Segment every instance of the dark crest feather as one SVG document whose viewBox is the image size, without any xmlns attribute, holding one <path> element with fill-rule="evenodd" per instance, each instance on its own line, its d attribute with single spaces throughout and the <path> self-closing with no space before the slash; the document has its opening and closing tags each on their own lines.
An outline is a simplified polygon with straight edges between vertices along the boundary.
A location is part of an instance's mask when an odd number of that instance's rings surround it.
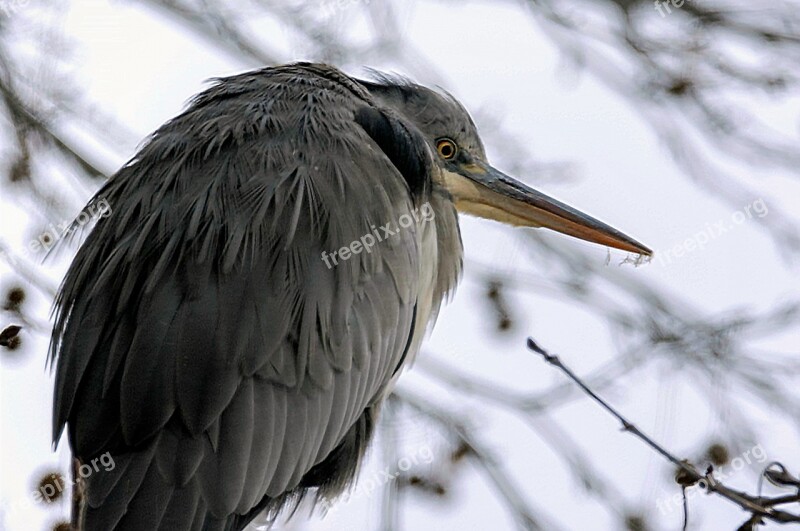
<svg viewBox="0 0 800 531">
<path fill-rule="evenodd" d="M 408 184 L 413 199 L 418 204 L 427 200 L 430 192 L 430 178 L 431 162 L 424 139 L 418 131 L 409 128 L 401 121 L 384 110 L 363 106 L 355 112 L 355 120 L 366 132 L 386 155 L 392 163 L 400 172 Z"/>
</svg>

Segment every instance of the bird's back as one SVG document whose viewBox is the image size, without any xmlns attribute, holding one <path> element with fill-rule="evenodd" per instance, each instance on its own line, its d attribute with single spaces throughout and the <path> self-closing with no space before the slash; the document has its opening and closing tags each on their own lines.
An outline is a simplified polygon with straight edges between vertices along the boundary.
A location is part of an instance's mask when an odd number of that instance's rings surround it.
<svg viewBox="0 0 800 531">
<path fill-rule="evenodd" d="M 450 262 L 443 278 L 436 264 L 420 264 L 421 248 L 439 245 L 436 230 L 457 230 L 453 208 L 430 194 L 431 157 L 418 134 L 376 103 L 361 85 L 329 66 L 300 64 L 251 72 L 223 80 L 194 99 L 186 111 L 157 130 L 140 152 L 108 182 L 92 201 L 107 201 L 114 213 L 97 224 L 80 249 L 60 290 L 52 348 L 56 369 L 54 436 L 57 441 L 66 424 L 73 453 L 84 463 L 106 453 L 114 459 L 113 471 L 100 470 L 86 477 L 85 529 L 241 529 L 264 508 L 273 513 L 316 486 L 321 496 L 334 497 L 352 480 L 373 428 L 379 405 L 389 384 L 450 285 L 461 259 Z M 431 201 L 445 218 L 423 229 L 414 213 Z M 364 238 L 389 222 L 400 229 L 366 249 Z M 396 220 L 412 215 L 417 222 L 401 229 Z"/>
</svg>

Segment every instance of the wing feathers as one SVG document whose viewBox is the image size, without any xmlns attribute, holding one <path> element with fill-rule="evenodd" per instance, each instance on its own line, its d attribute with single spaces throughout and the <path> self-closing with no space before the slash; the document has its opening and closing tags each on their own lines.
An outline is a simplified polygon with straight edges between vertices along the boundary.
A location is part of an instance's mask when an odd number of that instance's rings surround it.
<svg viewBox="0 0 800 531">
<path fill-rule="evenodd" d="M 229 356 L 230 345 L 224 344 L 225 336 L 216 333 L 219 322 L 225 322 L 225 308 L 220 306 L 218 295 L 222 288 L 216 284 L 215 280 L 211 280 L 204 288 L 200 297 L 186 304 L 179 315 L 181 321 L 177 321 L 181 334 L 175 372 L 176 376 L 177 402 L 183 419 L 192 435 L 199 435 L 218 418 L 233 396 L 241 379 L 236 366 L 236 361 Z"/>
<path fill-rule="evenodd" d="M 154 295 L 150 304 L 140 309 L 138 323 L 124 366 L 119 392 L 121 424 L 126 441 L 133 446 L 141 443 L 166 424 L 175 409 L 175 373 L 173 357 L 180 345 L 184 322 L 183 316 L 187 307 L 176 287 L 169 285 Z"/>
<path fill-rule="evenodd" d="M 245 514 L 263 497 L 267 472 L 271 458 L 277 448 L 274 435 L 277 430 L 275 426 L 276 422 L 284 422 L 284 419 L 276 419 L 272 409 L 275 402 L 274 396 L 275 390 L 273 385 L 263 381 L 253 380 L 252 406 L 253 410 L 253 439 L 246 474 L 246 478 L 239 503 L 236 508 L 236 513 Z"/>
<path fill-rule="evenodd" d="M 115 471 L 91 476 L 87 529 L 143 528 L 154 529 L 239 529 L 263 507 L 276 509 L 312 484 L 327 485 L 329 496 L 349 482 L 370 435 L 375 409 L 408 341 L 418 287 L 418 234 L 412 225 L 399 240 L 384 241 L 331 267 L 322 257 L 412 210 L 415 202 L 408 189 L 427 194 L 423 165 L 415 165 L 415 137 L 392 115 L 357 114 L 371 99 L 365 91 L 344 76 L 309 64 L 248 73 L 225 80 L 197 99 L 185 113 L 166 123 L 101 192 L 114 207 L 114 215 L 100 220 L 70 268 L 60 298 L 53 345 L 57 360 L 54 435 L 68 422 L 73 450 L 83 460 L 110 450 L 117 465 Z M 309 109 L 300 103 L 310 90 L 316 104 Z M 336 110 L 324 119 L 316 114 L 321 107 Z M 402 139 L 404 145 L 392 146 L 392 135 Z"/>
<path fill-rule="evenodd" d="M 205 461 L 199 475 L 204 497 L 214 515 L 221 518 L 233 513 L 241 498 L 247 474 L 253 440 L 254 418 L 253 396 L 254 392 L 252 380 L 246 380 L 238 390 L 233 399 L 222 415 L 220 434 L 219 449 L 215 454 Z"/>
</svg>

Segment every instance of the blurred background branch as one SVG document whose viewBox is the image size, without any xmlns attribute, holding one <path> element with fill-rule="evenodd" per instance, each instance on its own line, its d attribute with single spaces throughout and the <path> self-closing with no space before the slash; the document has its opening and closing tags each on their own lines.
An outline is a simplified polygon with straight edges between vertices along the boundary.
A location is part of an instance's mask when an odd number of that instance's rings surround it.
<svg viewBox="0 0 800 531">
<path fill-rule="evenodd" d="M 699 188 L 712 201 L 738 210 L 758 197 L 769 203 L 769 214 L 751 218 L 772 243 L 778 266 L 793 272 L 800 249 L 800 222 L 779 192 L 769 190 L 764 173 L 795 183 L 800 177 L 800 146 L 796 132 L 774 117 L 791 112 L 797 125 L 800 60 L 800 2 L 778 1 L 762 6 L 730 0 L 684 2 L 680 8 L 665 0 L 524 0 L 503 2 L 476 0 L 472 4 L 512 10 L 531 21 L 530 31 L 545 36 L 569 68 L 586 76 L 617 96 L 652 132 L 690 186 Z M 532 231 L 511 234 L 516 260 L 511 264 L 468 257 L 464 284 L 478 290 L 469 312 L 483 312 L 489 334 L 499 342 L 535 327 L 518 302 L 529 297 L 557 305 L 561 301 L 606 325 L 613 345 L 582 354 L 598 360 L 584 379 L 594 390 L 623 396 L 648 374 L 691 390 L 716 420 L 713 431 L 693 435 L 692 461 L 702 470 L 708 462 L 722 467 L 745 449 L 763 441 L 800 441 L 799 350 L 774 347 L 799 329 L 800 295 L 795 289 L 766 307 L 712 310 L 641 271 L 650 267 L 610 267 L 591 249 Z M 47 311 L 69 257 L 64 253 L 42 260 L 53 243 L 41 237 L 74 218 L 88 197 L 132 154 L 144 133 L 92 98 L 89 81 L 76 74 L 81 42 L 63 30 L 70 4 L 56 1 L 7 0 L 0 10 L 0 187 L 3 207 L 22 212 L 14 228 L 23 247 L 0 240 L 2 327 L 21 324 L 20 340 L 0 348 L 5 379 L 27 359 L 43 367 L 46 349 L 26 345 L 31 337 L 48 338 Z M 526 445 L 558 456 L 577 486 L 598 503 L 615 529 L 662 529 L 665 516 L 632 495 L 592 442 L 591 428 L 577 432 L 569 409 L 584 398 L 572 384 L 510 386 L 469 363 L 463 354 L 431 347 L 401 385 L 384 429 L 383 459 L 390 464 L 403 452 L 401 425 L 419 421 L 441 436 L 441 446 L 428 470 L 402 475 L 385 487 L 380 530 L 401 529 L 409 506 L 422 496 L 447 506 L 466 467 L 474 470 L 508 516 L 508 525 L 522 529 L 568 529 L 570 520 L 547 499 L 547 480 L 519 477 L 527 464 L 475 428 L 516 419 L 524 429 L 512 431 Z M 400 72 L 421 83 L 456 90 L 423 43 L 409 35 L 410 10 L 460 9 L 454 2 L 251 0 L 234 4 L 215 0 L 143 0 L 114 3 L 114 7 L 156 20 L 163 30 L 197 42 L 198 53 L 218 54 L 233 71 L 302 59 L 332 62 L 356 74 L 363 65 Z M 576 179 L 571 161 L 541 160 L 507 123 L 508 114 L 491 107 L 474 109 L 477 122 L 500 166 L 543 183 L 565 183 Z M 511 354 L 482 353 L 518 365 L 527 354 L 515 342 Z M 679 494 L 671 469 L 649 480 Z M 484 72 L 525 66 L 497 56 Z M 623 192 L 609 179 L 609 194 Z M 150 97 L 159 99 L 159 87 L 153 86 Z M 583 333 L 568 323 L 567 333 Z"/>
</svg>

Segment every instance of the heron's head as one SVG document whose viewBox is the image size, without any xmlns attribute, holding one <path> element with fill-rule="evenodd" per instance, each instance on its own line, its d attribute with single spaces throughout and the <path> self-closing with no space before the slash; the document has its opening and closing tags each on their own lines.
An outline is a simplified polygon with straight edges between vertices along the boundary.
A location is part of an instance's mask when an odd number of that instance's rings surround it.
<svg viewBox="0 0 800 531">
<path fill-rule="evenodd" d="M 588 241 L 648 256 L 653 253 L 649 248 L 606 224 L 536 190 L 492 167 L 487 161 L 484 148 L 474 123 L 466 109 L 454 97 L 402 80 L 382 78 L 380 83 L 365 83 L 369 90 L 383 102 L 397 111 L 418 128 L 428 140 L 441 169 L 434 185 L 445 188 L 451 194 L 457 211 L 518 226 L 546 228 Z"/>
</svg>

